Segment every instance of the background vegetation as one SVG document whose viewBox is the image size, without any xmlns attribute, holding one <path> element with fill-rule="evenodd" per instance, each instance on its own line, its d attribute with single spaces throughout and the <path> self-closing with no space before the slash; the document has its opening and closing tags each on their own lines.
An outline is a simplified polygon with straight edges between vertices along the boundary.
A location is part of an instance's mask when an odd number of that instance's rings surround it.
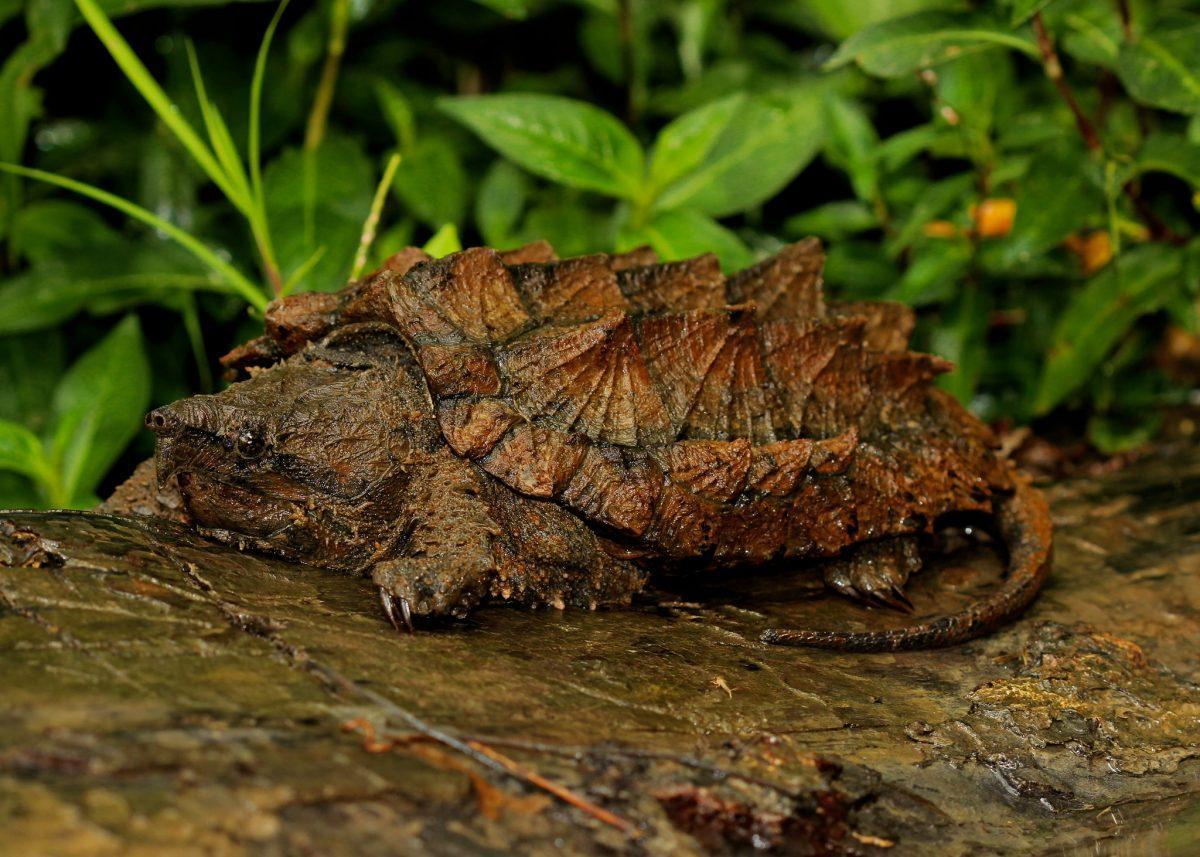
<svg viewBox="0 0 1200 857">
<path fill-rule="evenodd" d="M 1151 438 L 1164 406 L 1186 402 L 1191 386 L 1176 357 L 1192 348 L 1200 279 L 1197 206 L 1200 183 L 1200 4 L 1167 0 L 1013 0 L 997 4 L 928 0 L 444 0 L 325 0 L 282 7 L 203 0 L 0 0 L 0 162 L 0 206 L 0 506 L 89 506 L 151 449 L 140 418 L 148 406 L 214 387 L 215 357 L 256 331 L 267 300 L 298 289 L 334 289 L 408 242 L 446 253 L 463 242 L 507 246 L 546 237 L 565 255 L 651 244 L 666 258 L 716 250 L 727 268 L 739 267 L 802 235 L 817 234 L 828 244 L 827 285 L 840 296 L 898 299 L 921 308 L 920 345 L 959 363 L 945 384 L 985 418 L 1077 430 L 1106 452 Z"/>
</svg>

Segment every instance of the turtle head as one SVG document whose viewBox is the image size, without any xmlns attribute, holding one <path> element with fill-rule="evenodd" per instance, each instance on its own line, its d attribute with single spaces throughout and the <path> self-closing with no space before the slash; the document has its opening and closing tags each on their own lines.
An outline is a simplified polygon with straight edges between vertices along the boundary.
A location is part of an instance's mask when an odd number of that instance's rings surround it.
<svg viewBox="0 0 1200 857">
<path fill-rule="evenodd" d="M 403 343 L 393 337 L 358 333 L 357 337 L 338 334 L 215 395 L 194 396 L 151 411 L 145 423 L 157 435 L 156 464 L 160 485 L 174 480 L 190 518 L 201 531 L 220 540 L 317 565 L 350 570 L 364 569 L 403 533 L 409 484 L 417 467 L 437 445 L 437 434 L 424 386 Z"/>
</svg>

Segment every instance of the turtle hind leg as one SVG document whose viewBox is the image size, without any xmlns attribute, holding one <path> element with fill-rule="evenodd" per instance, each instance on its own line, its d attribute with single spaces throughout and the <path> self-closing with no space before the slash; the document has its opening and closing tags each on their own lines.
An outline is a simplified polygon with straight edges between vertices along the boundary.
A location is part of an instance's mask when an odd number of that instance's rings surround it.
<svg viewBox="0 0 1200 857">
<path fill-rule="evenodd" d="M 859 545 L 846 557 L 833 560 L 825 564 L 824 577 L 827 586 L 839 593 L 870 607 L 888 607 L 907 613 L 912 613 L 912 605 L 903 589 L 910 576 L 922 567 L 916 536 L 905 536 L 877 540 Z"/>
</svg>

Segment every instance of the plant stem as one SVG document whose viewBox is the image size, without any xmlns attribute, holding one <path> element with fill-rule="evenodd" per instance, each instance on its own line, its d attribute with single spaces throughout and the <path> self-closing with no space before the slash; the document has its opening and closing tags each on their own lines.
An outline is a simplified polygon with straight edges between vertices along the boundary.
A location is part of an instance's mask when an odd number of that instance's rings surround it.
<svg viewBox="0 0 1200 857">
<path fill-rule="evenodd" d="M 364 223 L 350 276 L 351 281 L 358 279 L 365 266 L 368 252 L 375 239 L 380 216 L 396 171 L 401 161 L 401 154 L 397 151 L 389 159 L 375 193 L 370 211 Z"/>
<path fill-rule="evenodd" d="M 349 15 L 349 0 L 335 0 L 331 12 L 330 33 L 326 56 L 315 98 L 307 122 L 304 145 L 306 150 L 315 150 L 324 138 L 328 117 L 345 47 Z"/>
<path fill-rule="evenodd" d="M 1053 42 L 1045 27 L 1042 16 L 1039 11 L 1033 17 L 1033 26 L 1044 71 L 1054 85 L 1073 114 L 1076 125 L 1089 151 L 1098 151 L 1103 147 L 1094 125 L 1084 112 L 1065 78 L 1060 61 Z"/>
<path fill-rule="evenodd" d="M 1132 20 L 1130 4 L 1128 0 L 1117 0 L 1116 4 L 1121 22 L 1124 40 L 1128 42 L 1133 40 Z"/>
</svg>

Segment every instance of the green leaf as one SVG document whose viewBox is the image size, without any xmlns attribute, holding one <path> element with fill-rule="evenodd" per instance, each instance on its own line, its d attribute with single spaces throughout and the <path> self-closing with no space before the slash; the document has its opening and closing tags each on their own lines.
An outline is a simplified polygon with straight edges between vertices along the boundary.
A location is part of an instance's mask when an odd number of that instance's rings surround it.
<svg viewBox="0 0 1200 857">
<path fill-rule="evenodd" d="M 884 171 L 892 172 L 900 169 L 920 154 L 929 149 L 946 133 L 945 129 L 930 122 L 895 134 L 882 141 L 877 148 L 877 158 Z"/>
<path fill-rule="evenodd" d="M 43 481 L 47 470 L 41 442 L 29 429 L 16 423 L 0 419 L 0 470 L 19 473 L 38 481 Z"/>
<path fill-rule="evenodd" d="M 412 107 L 409 101 L 401 91 L 385 80 L 380 80 L 375 83 L 375 93 L 382 112 L 396 139 L 397 144 L 403 155 L 407 156 L 414 145 L 416 138 L 415 121 Z"/>
<path fill-rule="evenodd" d="M 1087 225 L 1089 216 L 1098 217 L 1103 211 L 1102 200 L 1078 168 L 1078 160 L 1053 154 L 1037 159 L 1021 181 L 1017 183 L 1016 211 L 1011 230 L 1008 235 L 989 243 L 987 254 L 989 266 L 999 270 L 1016 269 L 1029 264 L 1064 240 L 1069 233 Z"/>
<path fill-rule="evenodd" d="M 871 200 L 877 195 L 878 175 L 877 163 L 879 138 L 864 109 L 856 102 L 848 98 L 831 93 L 824 100 L 826 127 L 825 156 L 832 165 L 846 172 L 849 176 L 856 196 L 862 200 Z"/>
<path fill-rule="evenodd" d="M 784 223 L 783 232 L 792 238 L 801 238 L 810 235 L 816 235 L 829 240 L 839 240 L 877 227 L 879 223 L 874 211 L 865 203 L 855 200 L 843 200 L 829 203 L 791 217 Z"/>
<path fill-rule="evenodd" d="M 900 280 L 885 294 L 885 298 L 918 307 L 947 300 L 957 291 L 969 266 L 971 255 L 969 246 L 964 241 L 948 240 L 928 240 L 919 245 L 919 252 L 914 253 L 912 261 Z"/>
<path fill-rule="evenodd" d="M 485 176 L 480 185 L 476 201 L 475 214 L 476 223 L 486 243 L 495 247 L 504 247 L 515 243 L 514 238 L 518 223 L 527 203 L 530 183 L 525 173 L 505 160 L 497 160 Z"/>
<path fill-rule="evenodd" d="M 58 261 L 66 254 L 78 251 L 82 248 L 99 247 L 113 242 L 117 235 L 94 209 L 66 200 L 47 199 L 27 204 L 16 214 L 10 238 L 10 248 L 13 256 L 35 265 Z"/>
<path fill-rule="evenodd" d="M 844 0 L 759 0 L 754 7 L 774 20 L 835 40 L 842 40 L 870 25 L 892 18 L 925 10 L 960 6 L 956 0 L 855 0 L 851 2 Z"/>
<path fill-rule="evenodd" d="M 877 298 L 894 283 L 898 275 L 895 265 L 887 257 L 877 241 L 846 240 L 834 244 L 827 249 L 824 277 L 827 288 L 834 293 L 851 298 Z"/>
<path fill-rule="evenodd" d="M 590 104 L 557 96 L 533 94 L 501 94 L 438 100 L 440 108 L 475 132 L 488 144 L 523 168 L 556 182 L 613 196 L 634 199 L 641 193 L 643 177 L 643 152 L 630 131 L 610 114 Z"/>
<path fill-rule="evenodd" d="M 619 243 L 621 250 L 649 243 L 664 260 L 684 259 L 708 252 L 716 252 L 725 271 L 736 271 L 753 264 L 754 256 L 738 236 L 710 218 L 694 210 L 685 209 L 657 213 L 649 223 L 638 229 L 630 229 L 621 235 Z"/>
<path fill-rule="evenodd" d="M 47 263 L 0 283 L 0 335 L 43 329 L 56 325 L 72 317 L 94 301 L 103 298 L 123 304 L 130 302 L 140 302 L 165 291 L 223 290 L 211 279 L 203 275 L 170 272 L 154 273 L 132 273 L 107 276 L 82 276 L 63 263 Z"/>
<path fill-rule="evenodd" d="M 1200 143 L 1192 141 L 1181 135 L 1158 132 L 1147 137 L 1142 147 L 1138 152 L 1128 170 L 1120 180 L 1121 185 L 1139 175 L 1149 172 L 1158 172 L 1172 175 L 1190 184 L 1194 190 L 1200 189 Z"/>
<path fill-rule="evenodd" d="M 267 166 L 264 175 L 267 214 L 285 280 L 311 259 L 322 245 L 326 250 L 306 275 L 298 279 L 298 287 L 333 291 L 345 286 L 359 241 L 362 224 L 369 213 L 375 184 L 375 170 L 359 144 L 343 137 L 328 135 L 316 150 L 289 148 Z"/>
<path fill-rule="evenodd" d="M 1061 39 L 1063 51 L 1079 61 L 1095 64 L 1105 68 L 1111 68 L 1117 60 L 1123 38 L 1121 21 L 1115 3 L 1100 3 L 1078 8 L 1063 16 L 1063 23 L 1067 29 Z"/>
<path fill-rule="evenodd" d="M 55 505 L 85 505 L 101 479 L 139 429 L 150 398 L 150 369 L 144 350 L 142 335 L 136 316 L 128 316 L 94 347 L 83 355 L 66 373 L 53 394 L 54 426 L 51 443 L 51 458 L 59 477 L 50 498 Z"/>
<path fill-rule="evenodd" d="M 36 432 L 42 432 L 49 418 L 50 404 L 46 391 L 55 386 L 64 369 L 63 336 L 57 331 L 0 337 L 0 418 L 19 423 Z"/>
<path fill-rule="evenodd" d="M 814 87 L 771 93 L 747 100 L 712 147 L 703 164 L 665 189 L 654 203 L 658 209 L 690 208 L 713 217 L 720 217 L 746 210 L 774 196 L 808 164 L 818 151 L 823 141 L 821 99 Z"/>
<path fill-rule="evenodd" d="M 882 77 L 900 77 L 960 56 L 1001 46 L 1016 50 L 1034 58 L 1038 57 L 1037 49 L 1031 37 L 1025 32 L 1014 32 L 1005 24 L 987 15 L 931 11 L 885 21 L 858 32 L 843 43 L 826 64 L 826 68 L 833 69 L 855 62 L 867 72 Z"/>
<path fill-rule="evenodd" d="M 1115 66 L 1116 73 L 1132 97 L 1141 103 L 1183 113 L 1200 114 L 1200 22 L 1188 26 L 1160 30 L 1144 34 L 1135 41 L 1122 44 Z"/>
<path fill-rule="evenodd" d="M 656 140 L 650 159 L 649 176 L 650 193 L 654 194 L 703 164 L 715 145 L 746 101 L 743 93 L 736 93 L 690 111 L 678 117 L 662 129 Z"/>
<path fill-rule="evenodd" d="M 894 235 L 887 243 L 886 249 L 889 255 L 895 258 L 921 235 L 924 226 L 929 222 L 939 217 L 954 205 L 964 203 L 974 187 L 974 176 L 968 173 L 963 173 L 942 180 L 926 187 L 922 192 Z"/>
<path fill-rule="evenodd" d="M 929 346 L 933 352 L 953 362 L 956 369 L 938 379 L 938 385 L 966 405 L 972 401 L 986 358 L 985 347 L 988 309 L 980 288 L 974 285 L 968 285 L 960 289 L 957 297 L 948 308 L 944 321 L 932 330 Z"/>
<path fill-rule="evenodd" d="M 1011 23 L 1013 27 L 1019 26 L 1028 20 L 1035 14 L 1050 5 L 1053 0 L 1012 0 Z"/>
<path fill-rule="evenodd" d="M 1073 294 L 1056 327 L 1034 398 L 1032 408 L 1035 416 L 1047 413 L 1085 383 L 1117 342 L 1142 315 L 1157 310 L 1182 287 L 1180 253 L 1160 246 L 1142 246 L 1127 252 Z"/>
<path fill-rule="evenodd" d="M 441 136 L 426 136 L 406 152 L 393 180 L 393 189 L 409 211 L 418 220 L 434 230 L 447 223 L 460 224 L 465 216 L 469 193 L 467 176 L 457 153 L 450 141 Z"/>
<path fill-rule="evenodd" d="M 431 256 L 435 258 L 441 258 L 452 253 L 462 251 L 462 245 L 456 227 L 452 224 L 445 224 L 426 242 L 422 249 Z"/>
</svg>

